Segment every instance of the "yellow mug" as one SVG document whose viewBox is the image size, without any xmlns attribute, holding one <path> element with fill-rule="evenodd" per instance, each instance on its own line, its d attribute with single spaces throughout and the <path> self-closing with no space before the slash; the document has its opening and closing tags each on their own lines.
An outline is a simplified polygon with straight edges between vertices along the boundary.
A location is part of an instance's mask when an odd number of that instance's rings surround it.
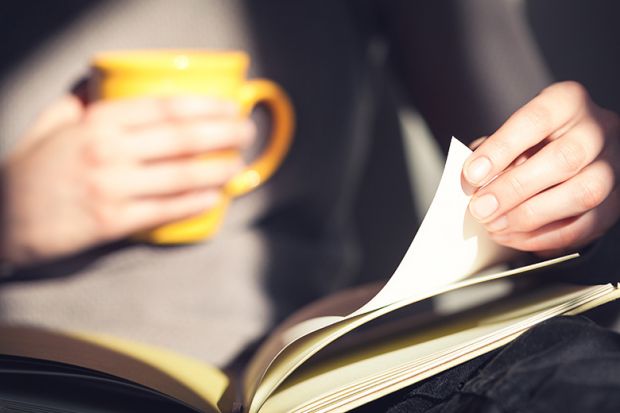
<svg viewBox="0 0 620 413">
<path fill-rule="evenodd" d="M 246 79 L 250 59 L 246 53 L 239 51 L 162 50 L 129 50 L 99 53 L 91 62 L 92 73 L 89 85 L 89 99 L 118 99 L 143 96 L 203 95 L 237 101 L 246 117 L 257 103 L 265 103 L 273 115 L 272 132 L 264 150 L 257 158 L 225 185 L 221 202 L 213 208 L 197 216 L 136 234 L 138 239 L 158 244 L 173 244 L 197 242 L 212 237 L 221 225 L 231 200 L 254 189 L 266 181 L 280 166 L 290 146 L 294 127 L 294 113 L 289 99 L 281 87 L 267 79 Z M 228 156 L 223 152 L 209 157 Z"/>
</svg>

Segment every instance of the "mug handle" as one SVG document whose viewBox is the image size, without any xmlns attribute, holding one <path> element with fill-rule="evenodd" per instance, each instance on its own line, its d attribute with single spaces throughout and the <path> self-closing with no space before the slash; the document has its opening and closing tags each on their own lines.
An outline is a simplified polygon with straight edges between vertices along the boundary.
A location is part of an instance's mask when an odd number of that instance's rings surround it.
<svg viewBox="0 0 620 413">
<path fill-rule="evenodd" d="M 265 103 L 272 114 L 272 132 L 264 150 L 259 157 L 228 182 L 225 188 L 226 192 L 234 197 L 244 194 L 254 189 L 266 181 L 275 172 L 282 162 L 291 145 L 295 120 L 291 102 L 284 90 L 274 82 L 263 79 L 254 79 L 246 82 L 241 88 L 241 100 L 243 107 L 250 109 L 259 103 Z"/>
</svg>

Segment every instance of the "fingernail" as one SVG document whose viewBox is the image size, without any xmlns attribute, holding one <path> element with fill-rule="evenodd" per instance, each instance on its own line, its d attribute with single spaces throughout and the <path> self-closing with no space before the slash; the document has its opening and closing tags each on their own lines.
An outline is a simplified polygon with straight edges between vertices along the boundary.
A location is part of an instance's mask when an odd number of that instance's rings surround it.
<svg viewBox="0 0 620 413">
<path fill-rule="evenodd" d="M 483 182 L 483 181 L 491 171 L 491 163 L 489 159 L 485 156 L 481 156 L 473 160 L 468 166 L 465 171 L 465 174 L 468 181 L 473 184 L 478 184 Z"/>
<path fill-rule="evenodd" d="M 508 224 L 508 221 L 505 215 L 503 215 L 490 223 L 486 225 L 486 229 L 491 232 L 494 232 L 501 231 L 507 228 Z"/>
<path fill-rule="evenodd" d="M 474 217 L 480 220 L 484 219 L 492 215 L 497 209 L 499 205 L 497 200 L 495 196 L 491 194 L 486 194 L 482 196 L 473 200 L 470 205 L 470 211 Z"/>
</svg>

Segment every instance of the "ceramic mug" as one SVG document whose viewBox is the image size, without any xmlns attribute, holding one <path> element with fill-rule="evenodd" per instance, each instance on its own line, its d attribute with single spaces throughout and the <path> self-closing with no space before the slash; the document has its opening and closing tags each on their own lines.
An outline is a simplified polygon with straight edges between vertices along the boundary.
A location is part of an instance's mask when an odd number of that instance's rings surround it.
<svg viewBox="0 0 620 413">
<path fill-rule="evenodd" d="M 275 172 L 282 162 L 290 146 L 294 127 L 294 113 L 289 99 L 283 89 L 274 82 L 264 79 L 246 79 L 251 58 L 245 53 L 240 51 L 162 50 L 129 50 L 98 53 L 92 60 L 89 87 L 89 99 L 118 99 L 145 96 L 202 95 L 234 101 L 240 104 L 243 116 L 249 116 L 253 107 L 259 103 L 265 104 L 272 116 L 272 132 L 262 153 L 224 186 L 221 202 L 213 208 L 197 216 L 168 224 L 136 235 L 138 239 L 158 244 L 193 243 L 213 237 L 221 225 L 231 200 L 260 186 Z M 221 151 L 210 154 L 210 158 L 231 156 L 231 151 Z"/>
</svg>

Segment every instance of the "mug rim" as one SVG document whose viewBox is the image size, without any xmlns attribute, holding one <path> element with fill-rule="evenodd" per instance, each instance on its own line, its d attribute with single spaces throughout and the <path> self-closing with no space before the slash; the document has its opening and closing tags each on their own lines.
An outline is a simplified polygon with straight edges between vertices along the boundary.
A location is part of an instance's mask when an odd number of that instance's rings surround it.
<svg viewBox="0 0 620 413">
<path fill-rule="evenodd" d="M 91 66 L 97 69 L 107 71 L 138 71 L 153 70 L 157 71 L 166 70 L 180 71 L 202 70 L 217 70 L 246 69 L 249 64 L 249 57 L 246 52 L 235 50 L 193 49 L 121 49 L 117 50 L 109 50 L 96 53 L 91 59 Z"/>
</svg>

